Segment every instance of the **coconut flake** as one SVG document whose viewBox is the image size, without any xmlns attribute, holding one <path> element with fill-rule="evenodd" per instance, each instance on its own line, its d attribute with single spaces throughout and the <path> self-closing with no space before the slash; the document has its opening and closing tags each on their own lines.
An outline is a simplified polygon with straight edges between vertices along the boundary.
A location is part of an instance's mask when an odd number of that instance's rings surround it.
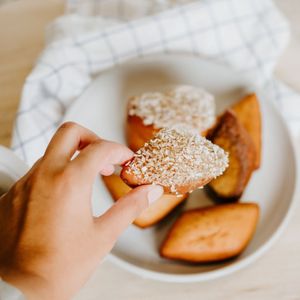
<svg viewBox="0 0 300 300">
<path fill-rule="evenodd" d="M 201 132 L 211 127 L 215 121 L 215 103 L 213 95 L 212 95 L 203 89 L 196 87 L 184 85 L 178 85 L 164 92 L 155 92 L 145 93 L 139 96 L 132 97 L 129 101 L 129 116 L 137 115 L 143 120 L 144 125 L 153 125 L 157 128 L 171 127 L 179 124 L 191 127 Z"/>
<path fill-rule="evenodd" d="M 175 126 L 171 128 L 165 128 L 159 131 L 151 140 L 135 153 L 133 160 L 130 163 L 127 172 L 132 173 L 138 178 L 142 179 L 142 181 L 169 187 L 172 192 L 176 193 L 176 186 L 181 186 L 202 179 L 212 179 L 222 174 L 228 165 L 228 154 L 221 148 L 200 135 L 196 132 L 181 126 Z"/>
</svg>

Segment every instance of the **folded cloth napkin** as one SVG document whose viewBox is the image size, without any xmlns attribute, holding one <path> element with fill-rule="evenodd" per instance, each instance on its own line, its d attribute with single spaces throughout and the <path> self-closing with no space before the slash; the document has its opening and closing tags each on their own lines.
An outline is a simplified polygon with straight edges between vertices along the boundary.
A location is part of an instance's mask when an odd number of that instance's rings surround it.
<svg viewBox="0 0 300 300">
<path fill-rule="evenodd" d="M 85 90 L 95 75 L 130 59 L 156 53 L 187 53 L 216 61 L 253 78 L 279 107 L 294 134 L 300 132 L 300 103 L 299 96 L 286 86 L 273 78 L 273 71 L 277 60 L 288 42 L 289 30 L 287 22 L 271 0 L 203 0 L 199 1 L 153 0 L 89 0 L 83 1 L 69 0 L 67 7 L 68 11 L 66 15 L 56 20 L 48 29 L 46 47 L 40 56 L 33 70 L 25 82 L 14 130 L 12 146 L 16 153 L 30 165 L 43 154 L 46 146 L 62 119 L 66 110 Z"/>
</svg>

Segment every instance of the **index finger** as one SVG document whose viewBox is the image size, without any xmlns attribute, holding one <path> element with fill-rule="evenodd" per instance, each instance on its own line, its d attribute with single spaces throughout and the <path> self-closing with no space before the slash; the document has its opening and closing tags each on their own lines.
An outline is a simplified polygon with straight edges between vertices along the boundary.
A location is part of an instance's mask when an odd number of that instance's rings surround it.
<svg viewBox="0 0 300 300">
<path fill-rule="evenodd" d="M 81 174 L 85 174 L 85 176 L 91 175 L 93 179 L 97 174 L 108 175 L 107 170 L 112 171 L 109 173 L 113 173 L 114 165 L 120 165 L 132 158 L 133 152 L 127 147 L 123 145 L 113 142 L 105 140 L 99 140 L 93 142 L 80 152 L 78 156 L 73 160 L 71 164 L 75 168 L 81 170 Z"/>
<path fill-rule="evenodd" d="M 62 124 L 56 132 L 52 138 L 45 152 L 44 157 L 51 157 L 52 161 L 59 160 L 65 160 L 69 161 L 77 150 L 83 149 L 85 147 L 89 144 L 95 141 L 100 139 L 96 134 L 80 125 L 76 123 L 72 122 L 67 122 Z"/>
</svg>

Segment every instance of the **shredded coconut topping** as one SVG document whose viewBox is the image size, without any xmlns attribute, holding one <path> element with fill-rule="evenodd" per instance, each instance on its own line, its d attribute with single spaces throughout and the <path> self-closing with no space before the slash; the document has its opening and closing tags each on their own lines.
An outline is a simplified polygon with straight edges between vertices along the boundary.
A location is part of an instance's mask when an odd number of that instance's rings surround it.
<svg viewBox="0 0 300 300">
<path fill-rule="evenodd" d="M 171 192 L 177 193 L 176 186 L 180 186 L 203 179 L 212 179 L 222 174 L 228 165 L 228 154 L 221 148 L 200 135 L 196 132 L 180 126 L 169 128 L 165 128 L 159 131 L 154 137 L 135 153 L 133 160 L 129 162 L 127 172 L 132 174 L 146 182 L 157 184 L 170 188 Z"/>
<path fill-rule="evenodd" d="M 145 93 L 139 96 L 132 97 L 129 102 L 129 115 L 131 116 L 135 115 L 140 117 L 145 125 L 153 125 L 158 128 L 170 127 L 174 125 L 181 124 L 196 129 L 200 132 L 209 128 L 215 123 L 215 103 L 213 95 L 212 95 L 203 89 L 185 85 L 179 85 L 164 92 L 153 92 Z"/>
</svg>

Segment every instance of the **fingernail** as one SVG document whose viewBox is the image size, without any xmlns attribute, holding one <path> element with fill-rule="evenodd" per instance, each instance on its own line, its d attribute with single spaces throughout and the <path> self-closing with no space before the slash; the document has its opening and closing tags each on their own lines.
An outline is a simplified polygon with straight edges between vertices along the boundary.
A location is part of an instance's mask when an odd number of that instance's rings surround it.
<svg viewBox="0 0 300 300">
<path fill-rule="evenodd" d="M 102 174 L 100 175 L 108 176 L 114 173 L 115 169 L 113 165 L 108 165 L 106 166 L 102 169 L 100 173 Z"/>
<path fill-rule="evenodd" d="M 132 158 L 134 154 L 134 152 L 129 149 L 128 148 L 128 152 L 126 152 L 125 156 L 124 153 L 122 158 L 125 160 L 129 160 L 132 159 Z"/>
<path fill-rule="evenodd" d="M 147 198 L 148 197 L 149 204 L 151 204 L 160 198 L 163 194 L 163 188 L 161 186 L 157 185 L 152 185 L 154 186 L 150 188 L 152 189 L 148 192 Z"/>
</svg>

